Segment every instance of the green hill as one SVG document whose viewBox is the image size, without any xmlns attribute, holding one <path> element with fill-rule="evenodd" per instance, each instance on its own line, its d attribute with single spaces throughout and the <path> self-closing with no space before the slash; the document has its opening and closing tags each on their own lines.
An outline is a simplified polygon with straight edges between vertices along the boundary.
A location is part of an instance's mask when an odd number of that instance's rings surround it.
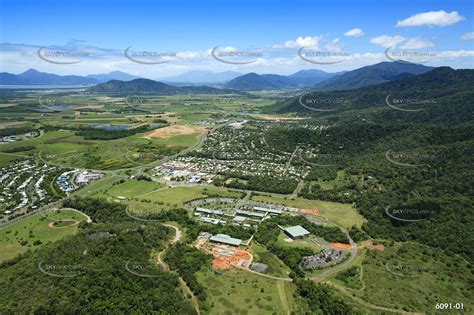
<svg viewBox="0 0 474 315">
<path fill-rule="evenodd" d="M 218 94 L 231 93 L 234 91 L 220 89 L 206 86 L 188 86 L 180 87 L 168 85 L 163 83 L 147 79 L 136 79 L 131 81 L 126 81 L 112 80 L 95 86 L 88 89 L 87 92 L 96 93 L 118 95 L 146 94 L 163 95 L 188 94 Z"/>
<path fill-rule="evenodd" d="M 344 73 L 326 80 L 314 86 L 316 90 L 326 91 L 335 90 L 345 90 L 357 88 L 405 78 L 432 70 L 434 68 L 422 65 L 397 62 L 382 62 L 380 63 L 364 67 Z"/>
<path fill-rule="evenodd" d="M 360 122 L 367 121 L 375 123 L 431 123 L 454 124 L 473 122 L 474 78 L 474 70 L 455 70 L 448 67 L 440 67 L 420 75 L 380 84 L 351 90 L 324 92 L 317 91 L 291 98 L 267 108 L 266 112 L 287 113 L 291 112 L 309 114 L 326 119 L 330 122 Z"/>
</svg>

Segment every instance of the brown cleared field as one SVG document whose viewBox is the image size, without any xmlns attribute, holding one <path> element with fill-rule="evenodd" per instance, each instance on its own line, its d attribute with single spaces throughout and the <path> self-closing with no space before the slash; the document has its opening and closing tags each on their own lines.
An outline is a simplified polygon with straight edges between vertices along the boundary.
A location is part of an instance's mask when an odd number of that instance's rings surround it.
<svg viewBox="0 0 474 315">
<path fill-rule="evenodd" d="M 166 127 L 158 129 L 157 129 L 145 135 L 144 138 L 148 139 L 153 138 L 178 136 L 179 135 L 186 135 L 202 133 L 207 130 L 206 128 L 201 126 L 185 125 L 174 125 Z"/>
</svg>

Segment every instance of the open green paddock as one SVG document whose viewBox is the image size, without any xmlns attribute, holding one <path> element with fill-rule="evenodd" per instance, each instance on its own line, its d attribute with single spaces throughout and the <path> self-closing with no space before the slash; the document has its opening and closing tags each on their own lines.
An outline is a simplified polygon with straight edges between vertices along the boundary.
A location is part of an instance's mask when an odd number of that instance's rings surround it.
<svg viewBox="0 0 474 315">
<path fill-rule="evenodd" d="M 294 297 L 296 287 L 292 283 L 270 279 L 248 272 L 240 270 L 234 268 L 228 271 L 219 271 L 223 274 L 217 274 L 210 270 L 202 271 L 197 273 L 198 282 L 204 286 L 208 299 L 205 303 L 209 314 L 229 315 L 236 314 L 288 314 L 293 312 L 296 314 L 300 311 L 300 307 Z"/>
<path fill-rule="evenodd" d="M 4 261 L 13 258 L 17 255 L 40 246 L 45 243 L 49 242 L 53 242 L 73 234 L 77 232 L 77 224 L 73 224 L 60 227 L 51 226 L 55 221 L 63 219 L 82 221 L 86 220 L 86 217 L 80 213 L 72 210 L 62 210 L 54 212 L 45 211 L 40 214 L 36 214 L 23 218 L 16 224 L 6 228 L 0 231 L 0 261 Z"/>
<path fill-rule="evenodd" d="M 352 205 L 326 201 L 315 200 L 311 200 L 299 197 L 291 197 L 274 194 L 261 194 L 252 196 L 252 200 L 256 200 L 266 202 L 278 204 L 293 207 L 307 209 L 319 209 L 320 215 L 341 226 L 347 228 L 349 228 L 355 225 L 359 227 L 367 220 L 362 215 L 361 216 Z"/>
</svg>

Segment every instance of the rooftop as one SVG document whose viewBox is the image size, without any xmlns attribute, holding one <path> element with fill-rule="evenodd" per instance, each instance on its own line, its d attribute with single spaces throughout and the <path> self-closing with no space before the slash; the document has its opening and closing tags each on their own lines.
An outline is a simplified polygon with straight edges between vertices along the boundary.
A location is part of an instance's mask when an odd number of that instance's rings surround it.
<svg viewBox="0 0 474 315">
<path fill-rule="evenodd" d="M 238 246 L 241 244 L 242 240 L 240 239 L 233 238 L 228 235 L 224 234 L 217 234 L 210 237 L 210 241 L 211 241 Z"/>
<path fill-rule="evenodd" d="M 296 226 L 295 226 L 284 228 L 284 231 L 289 234 L 293 237 L 298 237 L 305 236 L 310 234 L 311 233 L 299 225 L 298 225 Z"/>
</svg>

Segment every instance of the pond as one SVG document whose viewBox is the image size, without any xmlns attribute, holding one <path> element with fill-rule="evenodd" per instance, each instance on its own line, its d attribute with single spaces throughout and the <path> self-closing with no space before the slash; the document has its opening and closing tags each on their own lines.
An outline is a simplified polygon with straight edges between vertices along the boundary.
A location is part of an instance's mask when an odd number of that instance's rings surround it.
<svg viewBox="0 0 474 315">
<path fill-rule="evenodd" d="M 93 128 L 98 129 L 109 131 L 120 131 L 129 129 L 132 125 L 127 124 L 119 125 L 103 124 L 105 125 L 98 125 L 93 127 Z"/>
</svg>

